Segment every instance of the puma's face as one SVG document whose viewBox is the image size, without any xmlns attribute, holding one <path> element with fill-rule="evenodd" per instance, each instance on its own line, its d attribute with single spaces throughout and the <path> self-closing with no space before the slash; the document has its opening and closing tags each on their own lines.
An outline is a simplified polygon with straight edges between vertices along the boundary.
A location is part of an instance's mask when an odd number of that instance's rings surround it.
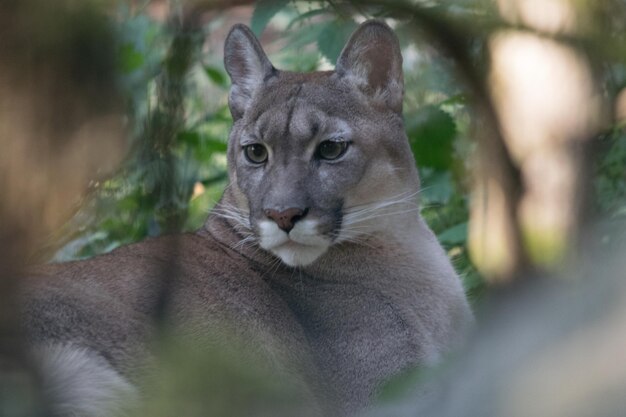
<svg viewBox="0 0 626 417">
<path fill-rule="evenodd" d="M 367 22 L 352 36 L 339 59 L 336 71 L 305 74 L 277 71 L 269 62 L 255 38 L 245 26 L 235 26 L 227 38 L 225 50 L 225 64 L 233 82 L 229 102 L 235 122 L 230 137 L 228 157 L 232 191 L 238 201 L 231 211 L 238 224 L 252 234 L 248 238 L 277 256 L 286 264 L 292 266 L 308 265 L 325 253 L 331 245 L 347 241 L 357 241 L 385 227 L 382 214 L 393 205 L 408 201 L 418 186 L 414 164 L 404 131 L 401 116 L 402 87 L 401 60 L 396 38 L 388 27 L 378 22 Z"/>
<path fill-rule="evenodd" d="M 245 115 L 233 131 L 231 142 L 231 160 L 234 166 L 238 187 L 247 197 L 251 225 L 258 237 L 259 246 L 277 255 L 288 265 L 306 265 L 318 258 L 340 236 L 346 194 L 357 186 L 362 179 L 370 159 L 357 130 L 347 118 L 344 110 L 328 111 L 337 106 L 330 103 L 317 103 L 311 97 L 329 88 L 320 80 L 306 80 L 301 76 L 282 73 L 269 82 L 256 108 Z"/>
</svg>

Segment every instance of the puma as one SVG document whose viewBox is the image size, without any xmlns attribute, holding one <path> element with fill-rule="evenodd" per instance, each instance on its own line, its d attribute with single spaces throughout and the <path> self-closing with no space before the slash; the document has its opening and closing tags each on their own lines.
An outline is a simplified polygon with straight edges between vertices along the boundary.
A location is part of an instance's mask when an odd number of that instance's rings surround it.
<svg viewBox="0 0 626 417">
<path fill-rule="evenodd" d="M 380 21 L 367 21 L 356 30 L 344 48 L 333 71 L 298 73 L 275 69 L 251 31 L 244 25 L 234 25 L 225 42 L 225 67 L 232 80 L 228 103 L 234 120 L 227 151 L 230 183 L 202 229 L 192 233 L 152 238 L 88 260 L 48 265 L 29 273 L 23 304 L 23 324 L 40 365 L 55 414 L 66 416 L 105 416 L 114 414 L 118 399 L 137 390 L 134 381 L 151 354 L 148 341 L 152 332 L 154 307 L 159 303 L 162 275 L 168 274 L 166 321 L 192 340 L 225 332 L 247 342 L 278 371 L 301 384 L 323 415 L 352 415 L 367 407 L 383 382 L 406 369 L 434 364 L 459 341 L 472 318 L 460 280 L 436 238 L 420 216 L 418 204 L 419 178 L 403 125 L 402 112 L 403 90 L 402 58 L 398 41 L 391 29 Z"/>
</svg>

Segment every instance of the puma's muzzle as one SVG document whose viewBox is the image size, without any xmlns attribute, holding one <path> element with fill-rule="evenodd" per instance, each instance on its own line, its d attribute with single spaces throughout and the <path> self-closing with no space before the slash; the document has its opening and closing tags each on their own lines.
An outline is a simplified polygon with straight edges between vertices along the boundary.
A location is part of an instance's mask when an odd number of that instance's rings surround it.
<svg viewBox="0 0 626 417">
<path fill-rule="evenodd" d="M 277 222 L 269 219 L 267 220 L 262 220 L 258 222 L 259 235 L 259 243 L 262 248 L 269 251 L 280 258 L 284 263 L 290 266 L 304 266 L 313 262 L 327 250 L 332 243 L 332 239 L 320 233 L 318 229 L 319 221 L 314 219 L 303 219 L 296 222 L 288 230 L 281 228 Z"/>
</svg>

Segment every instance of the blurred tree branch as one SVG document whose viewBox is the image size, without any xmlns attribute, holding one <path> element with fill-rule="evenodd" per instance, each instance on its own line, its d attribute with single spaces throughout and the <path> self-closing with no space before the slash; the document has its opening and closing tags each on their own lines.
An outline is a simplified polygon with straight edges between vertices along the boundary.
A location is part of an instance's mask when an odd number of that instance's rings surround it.
<svg viewBox="0 0 626 417">
<path fill-rule="evenodd" d="M 66 220 L 76 201 L 76 196 L 85 191 L 90 180 L 117 165 L 123 152 L 123 131 L 120 102 L 115 83 L 115 37 L 104 15 L 90 3 L 68 4 L 64 7 L 44 1 L 22 0 L 3 2 L 0 6 L 0 146 L 0 276 L 0 359 L 1 385 L 0 414 L 18 416 L 47 415 L 48 411 L 42 401 L 38 378 L 31 361 L 19 323 L 21 281 L 19 277 L 33 250 L 54 230 Z"/>
</svg>

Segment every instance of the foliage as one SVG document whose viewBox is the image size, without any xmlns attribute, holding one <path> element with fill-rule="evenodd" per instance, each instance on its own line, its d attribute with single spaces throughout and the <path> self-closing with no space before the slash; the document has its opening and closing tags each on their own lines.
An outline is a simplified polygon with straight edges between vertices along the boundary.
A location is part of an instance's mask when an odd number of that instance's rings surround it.
<svg viewBox="0 0 626 417">
<path fill-rule="evenodd" d="M 624 167 L 626 167 L 626 132 L 622 129 L 617 129 L 599 138 L 600 154 L 598 161 L 594 178 L 594 186 L 596 197 L 595 209 L 605 217 L 611 220 L 626 220 L 626 189 L 625 172 Z"/>
</svg>

